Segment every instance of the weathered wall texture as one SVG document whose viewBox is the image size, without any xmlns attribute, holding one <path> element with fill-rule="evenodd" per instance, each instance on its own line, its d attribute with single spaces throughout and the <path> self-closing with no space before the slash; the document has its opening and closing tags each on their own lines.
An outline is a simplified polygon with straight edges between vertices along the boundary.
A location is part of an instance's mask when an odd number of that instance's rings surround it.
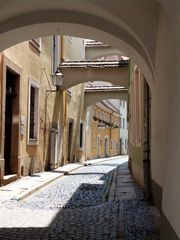
<svg viewBox="0 0 180 240">
<path fill-rule="evenodd" d="M 20 81 L 20 111 L 19 122 L 21 118 L 25 119 L 25 129 L 24 133 L 20 135 L 20 150 L 21 166 L 22 174 L 25 175 L 29 174 L 30 172 L 34 172 L 43 171 L 45 163 L 49 160 L 49 146 L 49 135 L 52 119 L 53 110 L 54 106 L 54 100 L 55 94 L 53 93 L 49 96 L 47 102 L 47 106 L 45 105 L 47 93 L 46 90 L 50 89 L 49 83 L 50 79 L 51 69 L 51 43 L 51 37 L 43 38 L 42 39 L 41 51 L 39 51 L 28 41 L 14 46 L 4 51 L 3 54 L 6 57 L 14 64 L 21 68 L 22 70 Z M 38 140 L 38 144 L 30 145 L 27 140 L 28 126 L 28 82 L 30 78 L 40 84 L 39 113 L 39 123 Z"/>
<path fill-rule="evenodd" d="M 144 149 L 144 133 L 143 129 L 144 125 L 144 120 L 143 102 L 144 98 L 143 91 L 144 81 L 143 76 L 138 68 L 132 62 L 131 64 L 130 74 L 129 105 L 129 156 L 131 167 L 132 173 L 137 182 L 141 185 L 140 186 L 144 187 L 143 165 L 143 161 L 144 155 L 143 157 Z"/>
</svg>

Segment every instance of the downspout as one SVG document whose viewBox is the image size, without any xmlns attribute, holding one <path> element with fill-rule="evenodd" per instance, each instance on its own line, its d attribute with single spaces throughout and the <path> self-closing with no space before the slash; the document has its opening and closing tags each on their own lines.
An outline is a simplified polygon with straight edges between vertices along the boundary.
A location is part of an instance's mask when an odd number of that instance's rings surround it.
<svg viewBox="0 0 180 240">
<path fill-rule="evenodd" d="M 44 108 L 45 106 L 44 119 L 43 135 L 43 163 L 44 167 L 43 165 L 43 170 L 45 170 L 46 166 L 45 167 L 46 161 L 46 141 L 47 127 L 46 129 L 47 125 L 46 127 L 47 123 L 47 113 L 48 97 L 49 97 L 51 93 L 55 92 L 57 91 L 52 90 L 50 81 L 48 77 L 48 75 L 46 71 L 46 68 L 43 68 L 42 70 L 42 74 L 44 71 L 46 79 L 48 83 L 50 89 L 48 90 L 46 90 L 45 95 L 45 104 Z M 31 174 L 33 173 L 31 169 Z"/>
<path fill-rule="evenodd" d="M 61 123 L 62 131 L 62 153 L 60 157 L 62 160 L 62 165 L 66 164 L 66 160 L 67 152 L 63 150 L 65 149 L 63 148 L 67 149 L 66 146 L 65 141 L 65 137 L 68 137 L 64 135 L 66 134 L 65 133 L 64 130 L 67 125 L 67 114 L 66 97 L 66 91 L 63 91 L 62 94 L 62 119 Z M 61 58 L 61 63 L 64 62 L 64 36 L 61 36 L 61 53 L 60 60 Z"/>
<path fill-rule="evenodd" d="M 109 150 L 110 148 L 110 157 L 111 155 L 111 147 L 112 133 L 112 123 L 111 125 L 112 121 L 112 114 L 110 112 L 110 139 L 109 143 L 110 147 Z"/>
<path fill-rule="evenodd" d="M 49 90 L 46 90 L 45 103 L 45 108 L 44 121 L 43 136 L 44 134 L 43 149 L 43 161 L 44 167 L 43 165 L 43 170 L 46 170 L 46 165 L 45 167 L 46 163 L 46 135 L 47 131 L 46 127 L 47 123 L 47 108 L 48 98 L 52 92 L 51 90 L 47 91 Z M 31 174 L 33 173 L 32 171 Z"/>
</svg>

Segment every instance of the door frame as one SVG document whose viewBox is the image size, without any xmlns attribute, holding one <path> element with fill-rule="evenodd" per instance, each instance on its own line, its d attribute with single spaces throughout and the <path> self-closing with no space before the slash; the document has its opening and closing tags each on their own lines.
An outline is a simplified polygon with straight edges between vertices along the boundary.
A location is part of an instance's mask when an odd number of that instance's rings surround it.
<svg viewBox="0 0 180 240">
<path fill-rule="evenodd" d="M 71 163 L 72 161 L 72 148 L 73 136 L 73 132 L 74 120 L 71 118 L 69 118 L 68 121 L 67 137 L 67 161 Z M 71 135 L 70 137 L 70 135 L 69 128 L 70 124 L 72 124 Z M 69 141 L 70 139 L 70 143 Z"/>
<path fill-rule="evenodd" d="M 7 69 L 8 69 L 18 76 L 19 80 L 19 97 L 18 110 L 19 114 L 18 124 L 20 124 L 21 108 L 20 104 L 20 100 L 21 96 L 20 97 L 21 89 L 21 83 L 22 69 L 13 62 L 7 57 L 4 55 L 2 55 L 2 72 L 1 91 L 1 97 L 2 95 L 1 102 L 1 112 L 2 116 L 1 125 L 0 145 L 1 157 L 1 165 L 2 163 L 1 170 L 1 176 L 0 182 L 3 178 L 5 173 L 5 167 L 4 169 L 5 164 L 4 153 L 4 148 L 5 140 L 4 142 L 5 126 L 5 114 L 6 94 L 6 75 Z M 16 161 L 16 173 L 18 177 L 19 178 L 21 174 L 20 165 L 20 133 L 19 129 L 21 128 L 18 128 L 18 137 L 17 141 L 18 155 Z"/>
<path fill-rule="evenodd" d="M 109 148 L 108 150 L 109 144 L 109 140 L 108 136 L 105 136 L 104 141 L 104 153 L 105 157 L 108 157 L 109 150 L 108 152 Z"/>
</svg>

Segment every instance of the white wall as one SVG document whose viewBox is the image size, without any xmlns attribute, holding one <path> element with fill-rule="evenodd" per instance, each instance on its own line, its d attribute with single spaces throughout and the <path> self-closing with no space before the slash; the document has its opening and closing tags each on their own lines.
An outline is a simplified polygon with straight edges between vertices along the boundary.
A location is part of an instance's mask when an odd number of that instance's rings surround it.
<svg viewBox="0 0 180 240">
<path fill-rule="evenodd" d="M 153 117 L 153 124 L 154 134 L 153 151 L 154 153 L 152 157 L 154 162 L 153 167 L 153 176 L 158 182 L 162 183 L 163 189 L 163 195 L 162 210 L 179 237 L 180 237 L 180 104 L 180 70 L 180 31 L 179 26 L 176 26 L 175 33 L 169 32 L 172 26 L 168 24 L 166 15 L 162 12 L 159 28 L 156 63 L 157 63 L 157 83 L 156 92 L 154 92 L 154 97 L 153 104 L 154 108 Z M 174 38 L 172 42 L 172 37 Z"/>
<path fill-rule="evenodd" d="M 127 149 L 128 151 L 127 147 L 128 137 L 128 132 L 127 117 L 127 102 L 122 100 L 121 101 L 120 108 L 121 124 L 120 133 L 120 137 L 122 140 L 122 145 L 121 150 L 122 150 L 121 154 L 127 154 Z M 124 127 L 123 124 L 123 120 L 124 122 Z"/>
</svg>

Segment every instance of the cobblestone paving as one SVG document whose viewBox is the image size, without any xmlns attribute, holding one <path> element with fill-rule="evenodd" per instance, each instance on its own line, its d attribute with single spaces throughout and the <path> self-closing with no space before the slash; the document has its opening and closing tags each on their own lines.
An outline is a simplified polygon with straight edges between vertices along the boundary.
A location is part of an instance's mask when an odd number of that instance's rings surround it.
<svg viewBox="0 0 180 240">
<path fill-rule="evenodd" d="M 158 213 L 154 206 L 142 198 L 142 190 L 135 186 L 136 197 L 128 200 L 108 201 L 108 194 L 112 179 L 114 169 L 118 167 L 124 169 L 128 168 L 126 163 L 119 165 L 123 160 L 110 160 L 110 161 L 84 167 L 75 171 L 71 174 L 65 176 L 44 188 L 22 202 L 13 201 L 7 202 L 1 202 L 0 217 L 0 239 L 5 240 L 9 240 L 14 239 L 18 240 L 33 239 L 39 240 L 58 239 L 63 240 L 70 239 L 74 240 L 78 239 L 99 240 L 114 240 L 118 239 L 127 240 L 154 240 L 158 239 L 159 219 Z"/>
</svg>

